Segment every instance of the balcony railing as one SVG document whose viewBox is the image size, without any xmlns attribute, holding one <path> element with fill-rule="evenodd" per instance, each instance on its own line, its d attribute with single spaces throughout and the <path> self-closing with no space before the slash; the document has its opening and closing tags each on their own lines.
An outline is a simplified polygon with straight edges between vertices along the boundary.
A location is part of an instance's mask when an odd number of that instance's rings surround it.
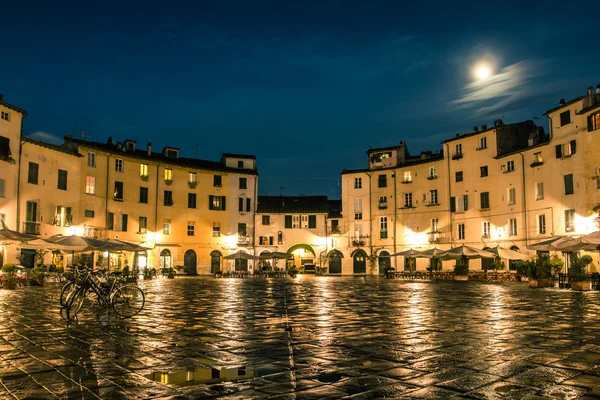
<svg viewBox="0 0 600 400">
<path fill-rule="evenodd" d="M 387 209 L 388 207 L 387 202 L 380 202 L 379 205 L 379 209 Z"/>
<path fill-rule="evenodd" d="M 340 226 L 338 225 L 339 226 L 329 227 L 328 228 L 328 235 L 339 234 L 343 233 L 342 232 L 342 230 Z"/>
<path fill-rule="evenodd" d="M 103 233 L 104 229 L 93 226 L 84 226 L 83 231 L 83 236 L 85 237 L 97 239 L 104 237 Z"/>
<path fill-rule="evenodd" d="M 250 237 L 248 236 L 239 236 L 237 242 L 238 245 L 249 245 L 250 243 Z"/>
<path fill-rule="evenodd" d="M 429 239 L 430 244 L 431 243 L 444 243 L 446 240 L 446 236 L 444 232 L 437 231 L 427 232 Z"/>
<path fill-rule="evenodd" d="M 25 234 L 39 235 L 40 233 L 40 223 L 38 222 L 31 221 L 27 221 L 23 223 L 23 230 Z"/>
<path fill-rule="evenodd" d="M 463 154 L 462 152 L 460 153 L 456 153 L 452 155 L 452 160 L 458 160 L 463 158 Z"/>
</svg>

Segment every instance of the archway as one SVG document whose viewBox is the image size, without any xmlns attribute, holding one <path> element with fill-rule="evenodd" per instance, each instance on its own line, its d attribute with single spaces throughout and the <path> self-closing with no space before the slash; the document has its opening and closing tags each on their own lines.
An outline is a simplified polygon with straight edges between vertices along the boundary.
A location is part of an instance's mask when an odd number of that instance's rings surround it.
<svg viewBox="0 0 600 400">
<path fill-rule="evenodd" d="M 310 245 L 303 243 L 297 243 L 288 248 L 287 253 L 291 254 L 295 257 L 292 261 L 295 266 L 299 267 L 305 264 L 313 264 L 316 257 L 316 253 Z M 296 261 L 299 260 L 299 262 Z M 288 263 L 289 266 L 289 260 Z"/>
<path fill-rule="evenodd" d="M 343 254 L 338 250 L 332 250 L 329 254 L 329 274 L 341 274 L 342 272 L 342 262 Z"/>
<path fill-rule="evenodd" d="M 168 268 L 172 267 L 172 259 L 171 252 L 167 249 L 163 249 L 160 254 L 160 268 Z"/>
<path fill-rule="evenodd" d="M 390 253 L 384 250 L 379 253 L 378 259 L 379 271 L 380 276 L 385 274 L 387 269 L 391 267 L 391 260 Z"/>
<path fill-rule="evenodd" d="M 353 273 L 356 274 L 365 274 L 366 272 L 366 263 L 367 255 L 365 251 L 361 249 L 359 249 L 354 251 L 352 255 L 353 261 Z"/>
<path fill-rule="evenodd" d="M 188 276 L 189 275 L 196 275 L 197 273 L 197 268 L 196 270 L 197 262 L 197 258 L 196 254 L 194 250 L 189 249 L 185 252 L 184 257 L 184 265 L 186 268 Z"/>
<path fill-rule="evenodd" d="M 493 270 L 493 264 L 495 259 L 493 258 L 482 258 L 481 261 L 481 269 L 485 271 L 489 270 Z M 483 250 L 487 251 L 491 249 L 489 247 L 485 247 L 484 246 Z"/>
<path fill-rule="evenodd" d="M 516 271 L 518 262 L 518 260 L 509 260 L 509 270 L 514 271 Z M 520 253 L 520 248 L 515 245 L 514 245 L 510 247 L 510 250 L 512 250 Z"/>
<path fill-rule="evenodd" d="M 210 253 L 211 259 L 211 274 L 215 274 L 217 271 L 221 271 L 221 261 L 222 255 L 220 251 L 216 250 L 215 250 Z"/>
</svg>

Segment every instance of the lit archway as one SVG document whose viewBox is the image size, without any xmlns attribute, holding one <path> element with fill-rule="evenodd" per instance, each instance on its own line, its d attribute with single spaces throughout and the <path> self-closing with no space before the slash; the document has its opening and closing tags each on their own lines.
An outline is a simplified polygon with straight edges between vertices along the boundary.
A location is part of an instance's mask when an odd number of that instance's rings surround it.
<svg viewBox="0 0 600 400">
<path fill-rule="evenodd" d="M 384 275 L 385 274 L 387 269 L 391 268 L 391 260 L 390 253 L 384 250 L 379 253 L 378 258 L 379 273 L 380 275 Z"/>
<path fill-rule="evenodd" d="M 160 254 L 160 268 L 168 268 L 172 267 L 172 258 L 170 250 L 166 249 L 163 249 Z"/>
<path fill-rule="evenodd" d="M 197 259 L 196 252 L 190 249 L 185 252 L 184 257 L 184 265 L 186 268 L 188 276 L 189 275 L 196 275 Z"/>
</svg>

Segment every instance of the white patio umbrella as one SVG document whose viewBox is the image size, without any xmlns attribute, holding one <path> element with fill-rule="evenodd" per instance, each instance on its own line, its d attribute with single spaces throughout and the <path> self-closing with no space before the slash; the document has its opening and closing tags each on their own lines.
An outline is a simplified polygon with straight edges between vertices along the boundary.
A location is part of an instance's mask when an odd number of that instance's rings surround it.
<svg viewBox="0 0 600 400">
<path fill-rule="evenodd" d="M 445 251 L 439 258 L 446 259 L 458 259 L 465 258 L 469 259 L 486 258 L 496 258 L 495 254 L 491 252 L 464 245 Z"/>
<path fill-rule="evenodd" d="M 503 259 L 516 260 L 527 260 L 529 257 L 526 255 L 516 251 L 497 246 L 493 248 L 486 249 L 486 251 L 490 252 Z"/>
<path fill-rule="evenodd" d="M 536 243 L 530 244 L 528 247 L 529 249 L 539 251 L 554 251 L 557 249 L 553 245 L 562 243 L 558 241 L 565 241 L 570 239 L 563 236 L 555 236 L 550 238 L 544 239 Z"/>
<path fill-rule="evenodd" d="M 600 231 L 597 231 L 590 234 L 585 235 L 581 237 L 581 241 L 584 243 L 600 245 Z"/>
<path fill-rule="evenodd" d="M 241 251 L 242 250 L 239 251 L 223 257 L 224 259 L 229 260 L 245 259 L 248 260 L 258 260 L 259 258 L 260 257 Z"/>
<path fill-rule="evenodd" d="M 390 257 L 393 256 L 400 256 L 414 258 L 421 257 L 422 252 L 411 248 L 411 249 L 406 250 L 399 252 L 391 254 Z"/>
<path fill-rule="evenodd" d="M 433 247 L 433 248 L 425 250 L 420 252 L 421 253 L 421 257 L 428 258 L 441 258 L 441 256 L 446 252 L 436 247 Z"/>
</svg>

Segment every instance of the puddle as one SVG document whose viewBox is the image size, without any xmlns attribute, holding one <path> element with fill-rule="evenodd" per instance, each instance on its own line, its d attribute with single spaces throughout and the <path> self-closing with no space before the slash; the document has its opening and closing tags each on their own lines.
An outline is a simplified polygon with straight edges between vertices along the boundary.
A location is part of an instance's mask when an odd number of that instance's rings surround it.
<svg viewBox="0 0 600 400">
<path fill-rule="evenodd" d="M 495 392 L 506 393 L 516 390 L 522 389 L 522 386 L 512 385 L 504 385 L 506 386 L 502 386 L 495 388 Z"/>
<path fill-rule="evenodd" d="M 327 374 L 323 374 L 318 377 L 317 378 L 318 381 L 324 383 L 334 383 L 338 382 L 343 379 L 343 375 L 339 373 L 329 373 Z"/>
<path fill-rule="evenodd" d="M 254 368 L 245 366 L 232 367 L 193 366 L 195 367 L 183 367 L 173 370 L 169 370 L 157 371 L 144 376 L 151 380 L 165 384 L 169 384 L 181 386 L 186 386 L 204 384 L 211 384 L 223 382 L 230 382 L 253 378 L 257 376 L 257 372 Z M 208 360 L 200 359 L 195 361 L 201 363 Z"/>
</svg>

